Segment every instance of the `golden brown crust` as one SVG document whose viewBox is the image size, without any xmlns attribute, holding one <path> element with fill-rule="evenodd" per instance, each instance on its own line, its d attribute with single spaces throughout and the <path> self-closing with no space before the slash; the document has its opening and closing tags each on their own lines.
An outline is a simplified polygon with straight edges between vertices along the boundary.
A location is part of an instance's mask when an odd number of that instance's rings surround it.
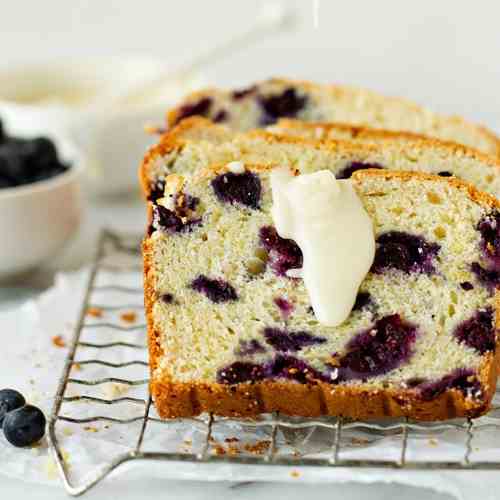
<svg viewBox="0 0 500 500">
<path fill-rule="evenodd" d="M 145 238 L 143 245 L 145 288 L 144 288 L 151 373 L 150 389 L 159 415 L 163 418 L 191 417 L 207 411 L 221 416 L 242 417 L 252 417 L 263 413 L 280 412 L 284 414 L 308 417 L 314 417 L 322 415 L 339 416 L 356 419 L 366 419 L 388 417 L 406 417 L 418 420 L 441 420 L 458 417 L 476 417 L 488 412 L 496 387 L 497 369 L 500 365 L 500 339 L 498 334 L 496 352 L 485 356 L 478 375 L 483 391 L 482 399 L 476 400 L 465 397 L 458 389 L 448 389 L 430 401 L 423 401 L 415 389 L 404 390 L 391 388 L 380 390 L 368 389 L 362 385 L 333 385 L 318 381 L 306 384 L 282 381 L 263 381 L 230 385 L 216 383 L 180 382 L 171 381 L 168 375 L 157 370 L 159 362 L 163 354 L 160 344 L 161 333 L 155 328 L 152 311 L 153 304 L 158 298 L 155 294 L 154 274 L 151 269 L 152 257 L 151 238 Z M 443 178 L 417 172 L 400 172 L 374 169 L 356 172 L 353 177 L 354 182 L 361 182 L 364 177 L 373 176 L 399 180 L 405 182 L 417 179 L 449 184 L 467 192 L 470 198 L 483 206 L 500 207 L 500 201 L 457 179 Z M 500 329 L 500 291 L 496 292 L 496 329 Z M 269 169 L 274 167 L 262 166 L 259 169 Z M 212 166 L 210 170 L 215 170 L 221 166 Z"/>
<path fill-rule="evenodd" d="M 180 151 L 188 141 L 185 137 L 191 131 L 197 129 L 203 130 L 209 129 L 227 131 L 224 126 L 214 124 L 210 121 L 201 117 L 191 117 L 184 120 L 178 125 L 162 136 L 160 142 L 148 151 L 141 165 L 139 172 L 140 183 L 145 197 L 149 196 L 150 190 L 150 184 L 148 172 L 152 164 L 156 159 L 176 150 Z M 271 133 L 261 130 L 256 130 L 246 133 L 247 137 L 258 137 L 270 144 L 295 144 L 342 154 L 361 155 L 383 150 L 383 145 L 329 139 L 322 141 Z M 415 138 L 406 144 L 401 144 L 400 148 L 403 155 L 406 148 L 412 152 L 428 149 L 440 149 L 443 153 L 454 156 L 467 157 L 482 163 L 486 166 L 499 170 L 494 174 L 500 174 L 500 160 L 463 145 L 403 132 L 377 131 L 377 134 L 387 136 Z M 336 125 L 322 124 L 311 124 L 311 126 L 330 127 Z M 368 129 L 359 127 L 359 130 L 365 131 Z"/>
<path fill-rule="evenodd" d="M 273 128 L 276 128 L 277 133 L 281 133 L 279 129 L 303 130 L 313 137 L 319 129 L 322 133 L 320 137 L 315 137 L 315 140 L 322 141 L 337 140 L 339 139 L 329 138 L 328 134 L 335 131 L 342 132 L 349 135 L 351 140 L 398 141 L 405 142 L 416 145 L 420 144 L 437 147 L 446 147 L 456 153 L 460 152 L 469 156 L 471 151 L 476 152 L 475 159 L 491 164 L 493 163 L 500 164 L 495 158 L 492 162 L 492 156 L 471 147 L 450 140 L 446 140 L 406 131 L 398 131 L 372 128 L 367 126 L 355 126 L 344 123 L 332 122 L 308 122 L 292 119 L 280 119 Z M 500 143 L 499 139 L 486 129 L 483 131 L 487 133 Z M 500 157 L 500 148 L 498 155 Z"/>
<path fill-rule="evenodd" d="M 382 99 L 389 104 L 392 103 L 399 103 L 408 109 L 419 113 L 424 111 L 423 107 L 407 99 L 398 97 L 387 96 L 368 90 L 345 85 L 333 84 L 319 84 L 307 81 L 299 80 L 292 80 L 284 78 L 272 78 L 266 83 L 300 87 L 305 91 L 313 92 L 321 89 L 328 92 L 334 96 L 339 97 L 346 94 L 351 95 L 354 93 L 362 95 L 369 98 L 372 96 L 378 100 Z M 457 123 L 464 127 L 475 131 L 484 137 L 491 146 L 492 150 L 490 154 L 500 158 L 500 137 L 484 126 L 469 122 L 460 116 L 454 115 L 452 116 L 440 116 L 441 119 L 450 123 Z M 183 103 L 196 101 L 200 98 L 219 94 L 226 92 L 214 87 L 210 87 L 205 89 L 191 93 L 184 99 Z M 175 126 L 180 112 L 180 107 L 176 107 L 167 113 L 167 122 L 168 126 Z"/>
</svg>

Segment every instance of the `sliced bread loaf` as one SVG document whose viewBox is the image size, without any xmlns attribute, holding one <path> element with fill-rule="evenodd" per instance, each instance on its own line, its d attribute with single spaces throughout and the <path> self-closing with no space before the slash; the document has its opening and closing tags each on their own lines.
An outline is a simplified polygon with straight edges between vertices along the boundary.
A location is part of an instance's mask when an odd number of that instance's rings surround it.
<svg viewBox="0 0 500 500">
<path fill-rule="evenodd" d="M 206 119 L 193 117 L 187 119 L 164 136 L 159 145 L 152 148 L 144 160 L 141 170 L 141 181 L 146 194 L 150 199 L 163 195 L 164 181 L 166 175 L 173 172 L 187 177 L 207 165 L 224 164 L 234 161 L 256 164 L 291 166 L 305 172 L 313 168 L 330 170 L 339 178 L 348 178 L 354 171 L 366 168 L 376 168 L 406 171 L 417 171 L 447 176 L 454 176 L 475 185 L 479 189 L 500 197 L 500 162 L 492 157 L 460 145 L 415 137 L 411 139 L 405 135 L 398 140 L 387 141 L 382 144 L 367 144 L 362 141 L 316 141 L 301 137 L 290 137 L 288 131 L 296 130 L 298 135 L 310 136 L 311 129 L 299 123 L 295 126 L 277 127 L 288 135 L 272 134 L 261 130 L 244 133 L 233 131 L 224 126 L 213 124 Z"/>
<path fill-rule="evenodd" d="M 494 156 L 500 156 L 500 140 L 494 133 L 481 126 L 470 123 L 458 116 L 442 116 L 404 99 L 388 97 L 366 90 L 343 86 L 318 84 L 281 79 L 272 79 L 254 85 L 246 89 L 230 91 L 217 89 L 207 89 L 187 96 L 183 102 L 168 113 L 168 123 L 171 127 L 189 116 L 203 116 L 219 123 L 223 123 L 236 130 L 246 130 L 264 127 L 273 124 L 280 118 L 296 118 L 304 121 L 325 122 L 336 122 L 380 129 L 411 132 L 463 144 Z"/>
<path fill-rule="evenodd" d="M 250 416 L 274 411 L 303 416 L 334 415 L 356 418 L 403 416 L 425 420 L 479 415 L 488 410 L 496 384 L 498 276 L 500 257 L 500 214 L 497 200 L 457 180 L 419 174 L 372 170 L 357 171 L 351 181 L 373 223 L 377 247 L 373 266 L 363 282 L 352 313 L 339 327 L 326 327 L 317 321 L 302 279 L 290 277 L 287 271 L 302 267 L 302 253 L 293 241 L 280 238 L 273 226 L 269 177 L 273 162 L 228 164 L 208 161 L 227 156 L 185 143 L 167 147 L 168 171 L 163 164 L 164 195 L 150 202 L 151 227 L 144 242 L 145 292 L 151 367 L 151 389 L 159 414 L 164 418 L 192 416 L 204 412 L 233 416 Z M 288 166 L 298 165 L 302 173 L 327 168 L 334 170 L 353 152 L 327 149 L 330 161 L 300 143 L 296 151 L 280 155 Z M 266 154 L 235 148 L 230 160 L 267 158 Z M 174 162 L 173 150 L 185 164 L 173 174 L 167 174 Z M 257 135 L 257 145 L 269 143 Z"/>
</svg>

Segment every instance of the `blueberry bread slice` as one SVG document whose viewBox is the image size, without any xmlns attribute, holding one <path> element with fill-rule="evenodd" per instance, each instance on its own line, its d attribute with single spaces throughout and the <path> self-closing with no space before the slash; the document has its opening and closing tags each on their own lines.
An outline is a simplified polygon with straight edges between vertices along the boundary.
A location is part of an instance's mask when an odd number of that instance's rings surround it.
<svg viewBox="0 0 500 500">
<path fill-rule="evenodd" d="M 324 122 L 336 122 L 359 126 L 366 126 L 379 129 L 411 132 L 463 144 L 494 156 L 500 156 L 500 140 L 494 133 L 481 126 L 470 123 L 458 116 L 443 116 L 421 107 L 410 101 L 381 95 L 371 91 L 344 86 L 319 84 L 281 79 L 271 79 L 242 90 L 207 89 L 187 96 L 183 102 L 168 113 L 168 123 L 171 127 L 188 116 L 204 116 L 218 123 L 223 123 L 234 129 L 246 130 L 264 127 L 273 124 L 280 118 L 294 118 L 305 121 Z"/>
<path fill-rule="evenodd" d="M 500 214 L 497 200 L 457 180 L 415 173 L 366 170 L 355 173 L 351 181 L 374 225 L 376 248 L 374 264 L 361 285 L 355 305 L 347 320 L 335 328 L 318 323 L 302 280 L 289 271 L 302 266 L 302 252 L 294 241 L 280 238 L 273 224 L 269 165 L 242 163 L 208 166 L 188 178 L 175 173 L 166 176 L 165 196 L 150 204 L 152 227 L 143 244 L 145 291 L 151 370 L 151 389 L 158 412 L 164 418 L 193 416 L 203 412 L 232 416 L 251 416 L 276 411 L 299 416 L 338 415 L 354 418 L 407 417 L 424 420 L 480 415 L 487 411 L 496 386 L 497 331 L 497 302 L 496 277 L 500 269 Z M 312 159 L 302 170 L 320 169 Z"/>
<path fill-rule="evenodd" d="M 140 176 L 146 196 L 151 199 L 163 195 L 164 179 L 167 174 L 174 173 L 189 177 L 194 172 L 209 165 L 239 161 L 271 165 L 288 165 L 306 173 L 312 168 L 331 170 L 337 178 L 347 178 L 356 170 L 372 168 L 407 171 L 417 171 L 446 176 L 454 176 L 475 185 L 478 189 L 500 196 L 500 161 L 492 157 L 458 144 L 420 138 L 411 139 L 407 137 L 375 144 L 367 144 L 362 141 L 325 140 L 317 142 L 308 137 L 309 129 L 297 123 L 296 129 L 301 136 L 303 127 L 306 138 L 289 136 L 288 130 L 295 130 L 292 126 L 279 128 L 280 134 L 260 130 L 243 133 L 231 130 L 225 126 L 213 124 L 206 119 L 193 117 L 187 119 L 162 137 L 161 142 L 150 150 L 143 163 Z"/>
</svg>

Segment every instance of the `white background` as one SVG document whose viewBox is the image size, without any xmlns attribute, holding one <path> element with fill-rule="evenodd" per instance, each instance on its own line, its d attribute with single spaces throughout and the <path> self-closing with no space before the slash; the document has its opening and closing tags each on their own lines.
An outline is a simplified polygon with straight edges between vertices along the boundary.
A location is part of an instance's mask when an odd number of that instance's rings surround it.
<svg viewBox="0 0 500 500">
<path fill-rule="evenodd" d="M 207 77 L 215 83 L 226 85 L 244 85 L 256 79 L 282 75 L 328 82 L 332 81 L 373 88 L 388 94 L 406 96 L 440 111 L 463 114 L 474 120 L 494 124 L 500 122 L 500 27 L 500 1 L 478 0 L 472 2 L 445 0 L 394 1 L 328 0 L 289 0 L 299 11 L 299 29 L 296 33 L 267 38 L 219 63 L 208 71 Z M 261 2 L 236 0 L 179 0 L 173 1 L 133 0 L 82 1 L 72 0 L 0 0 L 0 68 L 30 61 L 49 61 L 90 56 L 137 55 L 155 55 L 164 58 L 167 65 L 177 67 L 202 51 L 243 31 L 255 17 Z M 104 498 L 118 493 L 123 498 L 284 498 L 353 498 L 368 497 L 372 500 L 398 498 L 442 499 L 447 497 L 422 490 L 387 486 L 293 486 L 261 485 L 232 489 L 226 484 L 215 484 L 158 482 L 149 485 L 147 490 L 140 484 L 118 489 L 118 485 L 108 485 L 93 493 L 89 498 Z M 64 497 L 61 491 L 26 487 L 3 478 L 0 484 L 0 497 L 8 498 L 23 492 L 23 498 L 42 499 Z M 142 225 L 142 212 L 138 207 L 130 219 Z M 318 5 L 316 26 L 314 7 Z"/>
</svg>

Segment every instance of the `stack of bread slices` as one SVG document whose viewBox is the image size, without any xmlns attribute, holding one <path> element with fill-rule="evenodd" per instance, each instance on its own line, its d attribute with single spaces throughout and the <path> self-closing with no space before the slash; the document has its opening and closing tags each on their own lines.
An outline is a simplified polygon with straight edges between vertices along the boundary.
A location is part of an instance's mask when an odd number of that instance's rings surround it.
<svg viewBox="0 0 500 500">
<path fill-rule="evenodd" d="M 297 416 L 331 415 L 362 419 L 403 416 L 423 420 L 478 416 L 488 411 L 496 386 L 498 355 L 497 323 L 500 271 L 500 141 L 491 131 L 456 117 L 444 117 L 406 101 L 351 88 L 272 79 L 238 91 L 210 89 L 189 96 L 168 114 L 168 130 L 147 154 L 140 169 L 140 180 L 148 205 L 148 223 L 143 248 L 152 394 L 159 414 L 165 418 L 193 416 L 205 412 L 228 416 L 252 416 L 276 411 Z M 279 167 L 296 177 L 326 170 L 351 185 L 373 224 L 375 247 L 374 261 L 359 288 L 353 308 L 346 320 L 334 327 L 318 320 L 303 279 L 295 272 L 303 266 L 304 255 L 298 243 L 279 234 L 273 216 L 272 175 Z"/>
</svg>

